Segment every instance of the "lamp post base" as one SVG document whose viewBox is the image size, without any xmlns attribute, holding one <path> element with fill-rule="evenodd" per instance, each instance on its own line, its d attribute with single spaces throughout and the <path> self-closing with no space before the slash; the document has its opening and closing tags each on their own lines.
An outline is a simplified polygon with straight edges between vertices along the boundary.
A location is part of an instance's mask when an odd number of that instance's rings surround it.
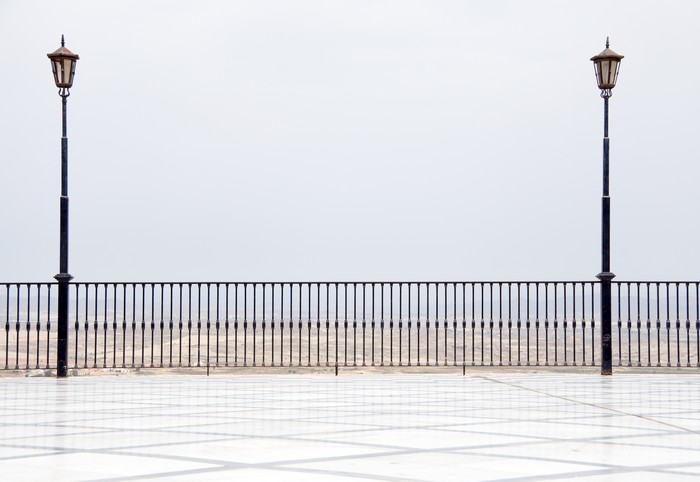
<svg viewBox="0 0 700 482">
<path fill-rule="evenodd" d="M 58 291 L 58 311 L 57 356 L 57 378 L 63 378 L 67 377 L 68 341 L 68 318 L 69 296 L 69 284 L 73 277 L 67 273 L 59 273 L 54 278 L 59 282 Z"/>
<path fill-rule="evenodd" d="M 602 359 L 601 366 L 601 375 L 612 375 L 612 344 L 611 333 L 612 335 L 611 322 L 612 309 L 611 302 L 611 280 L 616 276 L 610 272 L 600 272 L 597 276 L 601 283 L 601 355 Z"/>
</svg>

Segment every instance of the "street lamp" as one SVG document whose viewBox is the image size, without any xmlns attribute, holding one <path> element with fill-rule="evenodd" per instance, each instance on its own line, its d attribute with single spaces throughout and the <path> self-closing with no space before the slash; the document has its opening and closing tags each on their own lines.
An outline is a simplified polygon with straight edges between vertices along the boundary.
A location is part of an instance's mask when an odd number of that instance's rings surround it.
<svg viewBox="0 0 700 482">
<path fill-rule="evenodd" d="M 601 91 L 601 96 L 604 100 L 604 127 L 603 150 L 603 184 L 602 207 L 602 270 L 597 276 L 601 283 L 601 353 L 602 357 L 601 370 L 601 375 L 612 375 L 612 363 L 611 316 L 612 312 L 611 299 L 611 281 L 615 276 L 610 270 L 610 206 L 609 183 L 609 148 L 608 125 L 608 101 L 616 84 L 620 63 L 624 56 L 618 54 L 609 49 L 609 38 L 607 38 L 605 50 L 590 59 L 594 64 L 595 72 L 598 86 Z"/>
<path fill-rule="evenodd" d="M 60 48 L 47 55 L 51 62 L 55 83 L 62 101 L 61 171 L 60 222 L 60 266 L 59 273 L 55 277 L 59 284 L 58 291 L 58 331 L 57 354 L 57 377 L 67 377 L 68 335 L 68 323 L 69 283 L 73 278 L 68 272 L 68 223 L 69 203 L 67 178 L 68 170 L 67 115 L 67 101 L 73 82 L 76 64 L 79 56 L 73 53 L 65 47 L 64 37 L 62 35 Z"/>
</svg>

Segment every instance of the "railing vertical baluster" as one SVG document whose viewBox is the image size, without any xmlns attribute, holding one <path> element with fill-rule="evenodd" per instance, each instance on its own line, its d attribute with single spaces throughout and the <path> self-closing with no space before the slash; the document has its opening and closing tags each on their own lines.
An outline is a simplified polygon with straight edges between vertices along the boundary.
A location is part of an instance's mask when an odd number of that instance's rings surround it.
<svg viewBox="0 0 700 482">
<path fill-rule="evenodd" d="M 554 287 L 554 317 L 553 321 L 554 339 L 554 366 L 558 366 L 558 283 L 553 283 Z"/>
<path fill-rule="evenodd" d="M 266 304 L 266 283 L 262 283 L 262 318 L 261 322 L 262 334 L 262 342 L 261 346 L 262 354 L 262 366 L 266 366 Z"/>
<path fill-rule="evenodd" d="M 285 366 L 284 363 L 285 358 L 284 357 L 284 289 L 285 283 L 281 283 L 280 286 L 280 366 Z"/>
<path fill-rule="evenodd" d="M 585 366 L 586 364 L 586 360 L 585 351 L 586 347 L 585 340 L 585 326 L 586 322 L 585 309 L 586 302 L 585 293 L 585 283 L 580 283 L 581 291 L 581 300 L 580 305 L 582 310 L 580 319 L 581 321 L 581 345 L 582 351 L 581 364 Z M 576 322 L 573 323 L 576 325 Z"/>
<path fill-rule="evenodd" d="M 631 283 L 627 282 L 625 284 L 627 288 L 627 346 L 628 350 L 627 357 L 627 367 L 632 366 L 631 361 L 632 361 L 631 344 L 632 335 L 631 332 L 631 324 L 632 326 L 631 317 Z M 618 286 L 623 283 L 619 283 L 618 285 Z"/>
<path fill-rule="evenodd" d="M 686 346 L 687 366 L 689 367 L 691 366 L 690 361 L 690 300 L 689 283 L 685 283 L 686 293 L 685 292 L 686 308 Z"/>
<path fill-rule="evenodd" d="M 676 354 L 677 354 L 676 359 L 676 366 L 679 367 L 681 366 L 680 361 L 680 315 L 679 296 L 679 292 L 680 288 L 679 287 L 680 283 L 675 283 L 676 290 L 676 300 L 675 304 L 676 310 Z"/>
<path fill-rule="evenodd" d="M 353 366 L 357 366 L 357 351 L 356 353 L 357 345 L 357 283 L 353 283 Z"/>
<path fill-rule="evenodd" d="M 252 309 L 252 313 L 253 317 L 252 322 L 252 366 L 255 367 L 257 362 L 256 358 L 256 354 L 257 348 L 256 344 L 257 318 L 257 283 L 252 283 L 253 296 Z"/>
<path fill-rule="evenodd" d="M 285 366 L 284 363 L 284 289 L 285 283 L 281 283 L 280 286 L 280 366 Z"/>
<path fill-rule="evenodd" d="M 248 283 L 243 282 L 243 287 L 243 366 L 246 367 L 247 365 L 247 339 L 248 317 L 248 298 L 247 289 Z"/>
<path fill-rule="evenodd" d="M 325 325 L 326 331 L 326 367 L 330 366 L 329 352 L 330 346 L 330 335 L 329 337 L 330 329 L 330 283 L 325 283 L 326 289 L 326 321 Z"/>
<path fill-rule="evenodd" d="M 19 346 L 20 336 L 20 311 L 21 289 L 21 284 L 16 284 L 16 299 L 15 338 L 15 364 L 14 369 L 17 370 L 19 369 L 19 356 L 20 350 Z"/>
<path fill-rule="evenodd" d="M 430 366 L 430 283 L 426 283 L 426 345 L 426 366 Z M 437 284 L 436 286 L 436 292 L 437 290 Z"/>
<path fill-rule="evenodd" d="M 298 308 L 298 332 L 299 336 L 298 345 L 298 365 L 299 367 L 303 366 L 302 357 L 302 350 L 303 328 L 303 316 L 302 312 L 303 294 L 303 283 L 298 284 L 299 289 Z"/>
<path fill-rule="evenodd" d="M 19 350 L 20 334 L 20 313 L 21 287 L 21 283 L 15 284 L 16 299 L 15 314 L 15 349 L 14 347 L 15 355 L 15 364 L 14 369 L 17 370 L 19 369 L 19 356 L 20 348 Z"/>
<path fill-rule="evenodd" d="M 155 336 L 155 283 L 151 283 L 151 310 L 150 335 L 151 341 L 150 352 L 150 366 L 154 368 L 154 358 Z"/>
<path fill-rule="evenodd" d="M 657 333 L 657 367 L 661 366 L 660 358 L 661 360 L 661 347 L 660 334 L 661 328 L 660 305 L 660 296 L 659 298 L 660 290 L 660 283 L 655 283 L 656 287 L 656 307 L 657 317 L 656 321 Z"/>
<path fill-rule="evenodd" d="M 141 367 L 145 367 L 145 331 L 146 311 L 145 307 L 146 295 L 146 283 L 141 284 L 142 289 L 141 308 Z"/>
<path fill-rule="evenodd" d="M 411 299 L 411 283 L 408 283 L 407 287 L 408 301 L 408 343 L 407 350 L 408 366 L 411 366 L 411 327 L 412 323 L 411 312 L 412 308 Z"/>
<path fill-rule="evenodd" d="M 36 363 L 35 367 L 38 371 L 39 367 L 39 354 L 41 351 L 41 293 L 41 283 L 37 284 L 36 305 L 36 326 L 35 324 L 36 332 Z"/>
<path fill-rule="evenodd" d="M 670 309 L 670 294 L 669 296 L 670 283 L 665 283 L 666 291 L 666 331 L 667 353 L 667 366 L 670 367 L 671 365 L 671 349 L 670 345 L 671 341 L 671 332 Z"/>
<path fill-rule="evenodd" d="M 191 365 L 191 341 L 192 319 L 192 284 L 188 282 L 187 287 L 188 292 L 187 301 L 187 307 L 188 311 L 187 320 L 187 343 L 188 347 L 187 362 L 187 366 L 190 367 Z"/>
<path fill-rule="evenodd" d="M 48 284 L 47 307 L 47 318 L 46 333 L 47 337 L 46 350 L 46 369 L 50 368 L 50 347 L 51 319 L 51 290 L 53 285 L 50 283 Z M 9 285 L 7 290 L 8 296 L 8 305 L 9 303 Z M 9 324 L 7 329 L 9 332 Z M 9 323 L 9 317 L 8 320 Z"/>
<path fill-rule="evenodd" d="M 474 331 L 476 328 L 476 318 L 475 314 L 476 306 L 476 298 L 474 295 L 475 283 L 470 283 L 472 288 L 472 337 L 471 335 L 472 343 L 472 366 L 476 365 L 476 336 L 474 335 Z"/>
<path fill-rule="evenodd" d="M 462 283 L 462 361 L 463 373 L 466 365 L 466 330 L 467 326 L 466 301 L 466 283 Z"/>
<path fill-rule="evenodd" d="M 516 322 L 517 334 L 517 366 L 521 366 L 521 330 L 522 326 L 521 313 L 521 291 L 521 282 L 516 283 L 517 296 L 517 318 Z"/>
<path fill-rule="evenodd" d="M 539 365 L 540 361 L 539 348 L 540 342 L 539 344 L 540 336 L 539 338 L 540 322 L 540 297 L 539 293 L 540 289 L 540 283 L 535 283 L 536 290 L 535 297 L 536 303 L 535 316 L 536 340 L 535 338 L 536 350 L 536 365 Z"/>
<path fill-rule="evenodd" d="M 321 307 L 321 283 L 316 283 L 316 305 L 317 309 L 316 324 L 316 337 L 317 345 L 316 343 L 317 353 L 317 360 L 316 367 L 321 366 L 320 357 L 321 349 L 320 351 L 321 330 L 321 315 L 320 311 Z"/>
<path fill-rule="evenodd" d="M 597 283 L 591 281 L 591 323 L 590 327 L 591 331 L 591 365 L 595 366 L 595 312 L 595 288 Z"/>
<path fill-rule="evenodd" d="M 399 351 L 399 366 L 402 366 L 402 342 L 403 314 L 403 283 L 399 283 L 399 311 L 398 315 L 399 319 L 399 341 L 398 345 Z"/>
<path fill-rule="evenodd" d="M 494 365 L 493 353 L 494 349 L 493 344 L 494 320 L 493 312 L 494 308 L 493 291 L 493 283 L 488 283 L 489 289 L 489 345 L 489 365 L 492 366 Z"/>
<path fill-rule="evenodd" d="M 573 296 L 572 311 L 573 315 L 572 320 L 572 328 L 573 338 L 572 342 L 573 356 L 573 366 L 577 366 L 576 351 L 576 330 L 577 326 L 576 311 L 576 289 L 577 283 L 573 283 Z"/>
<path fill-rule="evenodd" d="M 440 323 L 439 306 L 439 295 L 440 283 L 434 283 L 435 289 L 434 306 L 435 304 L 434 315 L 434 335 L 435 341 L 434 345 L 435 347 L 434 366 L 439 366 L 439 327 Z"/>
<path fill-rule="evenodd" d="M 651 347 L 652 343 L 651 338 L 651 317 L 652 317 L 650 309 L 651 309 L 651 304 L 650 300 L 651 294 L 650 287 L 650 283 L 646 283 L 647 313 L 647 319 L 646 323 L 647 329 L 647 366 L 652 366 L 651 357 Z"/>
<path fill-rule="evenodd" d="M 384 366 L 384 310 L 385 306 L 384 293 L 384 283 L 381 283 L 380 288 L 381 309 L 380 332 L 380 366 Z"/>
<path fill-rule="evenodd" d="M 108 336 L 109 324 L 107 316 L 106 312 L 102 324 L 103 333 L 102 340 L 102 368 L 107 368 L 107 340 Z M 85 319 L 87 322 L 87 310 L 88 302 L 87 300 L 89 297 L 88 285 L 86 283 L 85 288 Z M 75 320 L 78 321 L 77 292 L 76 295 L 76 316 Z M 97 290 L 95 290 L 95 298 L 97 298 Z M 97 320 L 97 313 L 95 313 L 95 320 Z M 76 338 L 76 344 L 77 342 L 77 336 Z M 94 331 L 97 333 L 97 330 Z"/>
<path fill-rule="evenodd" d="M 696 305 L 695 307 L 696 323 L 695 325 L 696 339 L 697 366 L 700 367 L 700 283 L 695 283 L 695 295 Z"/>
<path fill-rule="evenodd" d="M 527 282 L 526 285 L 526 341 L 526 365 L 530 367 L 530 343 L 531 333 L 530 302 L 530 284 L 532 283 Z"/>
<path fill-rule="evenodd" d="M 160 345 L 159 352 L 160 356 L 159 367 L 164 367 L 164 331 L 165 309 L 164 305 L 165 295 L 165 285 L 162 283 L 159 284 L 160 300 L 160 310 L 159 325 Z"/>
<path fill-rule="evenodd" d="M 374 359 L 375 331 L 375 294 L 374 292 L 375 288 L 375 284 L 371 283 L 371 317 L 371 344 L 370 342 L 371 350 L 371 366 L 374 366 Z M 364 339 L 363 342 L 363 367 L 365 362 L 364 353 Z M 363 329 L 363 338 L 364 336 L 364 327 Z"/>
<path fill-rule="evenodd" d="M 6 286 L 6 312 L 5 335 L 5 369 L 9 369 L 9 342 L 10 336 L 9 337 L 10 328 L 10 286 L 8 283 Z"/>
<path fill-rule="evenodd" d="M 334 324 L 335 332 L 335 366 L 337 371 L 338 365 L 339 343 L 338 338 L 339 316 L 339 310 L 338 312 L 339 304 L 339 284 L 334 282 L 335 294 L 335 320 Z"/>
<path fill-rule="evenodd" d="M 417 298 L 418 302 L 417 325 L 417 356 L 418 354 L 417 361 L 417 365 L 419 366 L 421 365 L 420 350 L 421 347 L 420 342 L 420 328 L 421 320 L 420 299 L 421 301 L 420 295 L 420 291 L 421 283 L 418 283 L 418 289 Z M 426 289 L 427 291 L 427 284 Z"/>
<path fill-rule="evenodd" d="M 131 364 L 132 368 L 136 366 L 136 288 L 137 284 L 133 283 L 131 290 L 132 295 L 131 304 Z M 190 285 L 190 293 L 191 291 L 192 285 Z M 190 315 L 190 320 L 192 317 Z"/>
<path fill-rule="evenodd" d="M 503 351 L 503 330 L 504 326 L 503 305 L 504 300 L 503 293 L 503 283 L 498 282 L 498 307 L 497 305 L 498 311 L 498 366 L 503 366 Z M 494 319 L 494 327 L 495 325 L 495 317 Z"/>
<path fill-rule="evenodd" d="M 117 313 L 115 309 L 112 315 L 112 368 L 117 368 L 117 333 L 119 330 L 119 326 L 117 323 Z M 95 318 L 97 318 L 97 308 L 100 288 L 99 284 L 95 283 Z M 107 286 L 103 285 L 104 296 L 105 300 L 105 308 L 109 295 Z M 105 321 L 107 318 L 107 310 L 105 310 Z M 85 346 L 87 346 L 87 338 L 86 336 Z M 116 286 L 113 291 L 116 295 Z M 87 321 L 86 326 L 87 328 Z"/>
<path fill-rule="evenodd" d="M 566 331 L 568 323 L 567 322 L 568 319 L 566 313 L 566 300 L 567 290 L 566 283 L 562 283 L 564 289 L 564 293 L 563 302 L 564 307 L 562 320 L 563 330 L 562 338 L 564 342 L 563 344 L 564 346 L 563 350 L 564 352 L 564 366 L 567 366 L 569 360 L 566 351 L 567 346 L 566 339 L 567 334 Z M 556 334 L 557 328 L 555 325 L 554 330 Z M 556 285 L 554 285 L 556 290 Z"/>
<path fill-rule="evenodd" d="M 97 295 L 98 285 L 93 283 L 94 289 L 94 297 L 93 310 L 94 308 L 92 323 L 93 321 L 94 353 L 93 368 L 96 367 L 97 345 L 98 328 L 97 315 Z M 89 338 L 88 334 L 90 329 L 88 313 L 89 291 L 89 285 L 85 284 L 86 309 L 85 318 L 85 354 L 86 358 L 84 367 L 88 367 L 88 349 L 90 345 L 88 339 Z M 76 285 L 76 319 L 78 318 L 79 310 L 78 306 L 79 287 Z"/>
<path fill-rule="evenodd" d="M 622 367 L 622 303 L 622 296 L 620 290 L 620 283 L 615 283 L 617 286 L 617 365 Z"/>
<path fill-rule="evenodd" d="M 235 283 L 234 286 L 234 366 L 238 367 L 238 363 L 239 355 L 238 357 L 239 339 L 238 341 L 239 335 L 239 291 L 238 287 L 239 283 Z"/>
<path fill-rule="evenodd" d="M 126 368 L 126 288 L 126 282 L 122 286 L 122 311 L 121 315 L 122 329 L 122 368 Z M 117 322 L 117 283 L 112 284 L 112 304 L 114 308 L 113 313 L 114 321 Z M 105 294 L 104 313 L 107 319 L 107 306 L 109 295 L 109 285 L 105 282 L 102 286 Z M 94 319 L 98 319 L 96 315 Z"/>
<path fill-rule="evenodd" d="M 508 333 L 508 365 L 511 366 L 512 364 L 512 284 L 507 282 L 508 294 L 508 319 L 507 323 Z"/>
<path fill-rule="evenodd" d="M 312 343 L 311 339 L 312 321 L 311 322 L 312 316 L 311 300 L 312 296 L 312 285 L 310 282 L 307 286 L 308 293 L 307 314 L 307 354 L 308 352 L 307 361 L 307 366 L 311 367 L 311 347 Z"/>
<path fill-rule="evenodd" d="M 74 330 L 75 334 L 74 339 L 75 346 L 74 347 L 74 368 L 78 369 L 79 365 L 79 359 L 80 325 L 80 321 L 77 308 L 76 311 L 76 316 L 74 324 Z M 80 283 L 74 283 L 76 292 L 76 308 L 79 301 Z M 86 314 L 85 325 L 87 325 L 87 315 L 88 309 L 87 302 L 87 293 L 85 297 L 86 308 L 85 310 Z M 85 352 L 85 367 L 87 367 L 87 352 Z M 87 350 L 87 338 L 85 344 L 85 350 Z M 87 328 L 86 330 L 85 330 L 87 335 Z"/>
<path fill-rule="evenodd" d="M 499 344 L 499 366 L 503 366 L 503 302 L 502 283 L 498 282 L 498 314 Z"/>
<path fill-rule="evenodd" d="M 177 366 L 180 367 L 182 366 L 182 328 L 183 324 L 182 315 L 182 283 L 177 284 L 178 295 L 177 293 L 178 313 L 178 317 L 177 321 L 178 327 L 178 340 L 177 344 L 178 348 L 178 353 Z"/>
<path fill-rule="evenodd" d="M 620 291 L 620 283 L 615 283 L 617 286 L 617 365 L 622 367 L 622 307 L 622 297 Z M 612 299 L 611 302 L 612 305 Z"/>
<path fill-rule="evenodd" d="M 206 322 L 206 367 L 209 368 L 210 366 L 210 356 L 211 348 L 210 344 L 211 326 L 211 283 L 206 283 Z"/>
<path fill-rule="evenodd" d="M 480 309 L 479 313 L 480 323 L 480 334 L 479 338 L 480 342 L 480 366 L 485 366 L 485 326 L 484 303 L 484 283 L 479 283 L 479 293 Z M 473 346 L 474 349 L 474 343 Z"/>
<path fill-rule="evenodd" d="M 182 297 L 183 293 L 183 287 L 182 283 L 178 283 L 178 298 L 179 310 L 178 327 L 179 331 L 178 340 L 178 367 L 182 367 L 182 342 L 183 320 L 183 301 Z"/>
<path fill-rule="evenodd" d="M 293 322 L 293 284 L 289 282 L 289 344 L 289 366 L 293 366 L 293 327 L 294 329 Z"/>
<path fill-rule="evenodd" d="M 173 313 L 173 305 L 174 299 L 173 283 L 169 283 L 169 321 L 168 325 L 169 329 L 169 358 L 168 367 L 173 367 L 173 330 L 174 326 Z"/>
<path fill-rule="evenodd" d="M 271 283 L 271 345 L 271 366 L 274 367 L 275 365 L 275 303 L 275 283 Z"/>
<path fill-rule="evenodd" d="M 30 341 L 31 325 L 30 321 L 31 309 L 31 285 L 29 282 L 27 285 L 27 309 L 25 329 L 26 333 L 26 348 L 25 365 L 25 369 L 30 369 L 30 349 Z"/>
<path fill-rule="evenodd" d="M 562 322 L 563 326 L 563 336 L 562 334 L 563 342 L 563 348 L 564 366 L 568 366 L 567 345 L 567 283 L 563 283 L 563 318 Z"/>
<path fill-rule="evenodd" d="M 440 323 L 439 310 L 439 293 L 440 283 L 435 283 L 435 366 L 439 366 L 439 327 Z M 446 313 L 446 307 L 445 310 Z"/>
<path fill-rule="evenodd" d="M 545 308 L 544 316 L 545 316 L 544 324 L 545 328 L 545 366 L 549 366 L 549 354 L 550 350 L 549 343 L 549 323 L 550 319 L 549 306 L 549 283 L 545 282 L 544 284 Z"/>
<path fill-rule="evenodd" d="M 457 324 L 457 283 L 452 283 L 453 293 L 453 321 L 452 325 L 453 331 L 453 345 L 452 349 L 453 355 L 453 366 L 457 366 L 457 335 L 458 331 Z M 447 349 L 445 355 L 446 365 L 447 363 Z"/>
</svg>

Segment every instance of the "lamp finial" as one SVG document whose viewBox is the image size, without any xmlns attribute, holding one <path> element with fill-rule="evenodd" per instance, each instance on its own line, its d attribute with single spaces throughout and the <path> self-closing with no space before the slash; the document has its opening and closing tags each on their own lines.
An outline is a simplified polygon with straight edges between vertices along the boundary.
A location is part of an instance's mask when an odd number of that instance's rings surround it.
<svg viewBox="0 0 700 482">
<path fill-rule="evenodd" d="M 61 40 L 61 46 L 64 47 L 65 45 L 64 35 L 62 35 Z"/>
<path fill-rule="evenodd" d="M 609 37 L 606 37 L 606 49 L 609 48 Z"/>
</svg>

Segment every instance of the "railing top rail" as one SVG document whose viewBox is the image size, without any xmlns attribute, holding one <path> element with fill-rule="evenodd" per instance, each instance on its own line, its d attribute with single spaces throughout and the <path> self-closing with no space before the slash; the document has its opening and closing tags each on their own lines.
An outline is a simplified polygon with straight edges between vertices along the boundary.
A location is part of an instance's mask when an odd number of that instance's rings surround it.
<svg viewBox="0 0 700 482">
<path fill-rule="evenodd" d="M 381 280 L 362 280 L 340 281 L 336 280 L 310 281 L 280 280 L 276 281 L 72 281 L 71 285 L 427 285 L 488 285 L 561 284 L 592 284 L 599 283 L 599 280 L 407 280 L 403 281 Z M 612 280 L 612 284 L 700 284 L 700 280 Z M 60 283 L 54 281 L 22 281 L 18 282 L 0 282 L 0 286 L 56 286 Z"/>
<path fill-rule="evenodd" d="M 73 280 L 70 284 L 91 285 L 124 285 L 141 284 L 154 285 L 185 285 L 189 284 L 232 285 L 236 284 L 241 285 L 245 284 L 250 285 L 255 284 L 259 285 L 302 284 L 345 284 L 350 285 L 357 284 L 374 285 L 403 284 L 475 284 L 545 284 L 598 283 L 598 280 L 404 280 L 400 281 L 384 280 L 352 280 L 348 281 L 330 280 L 324 280 L 298 281 L 294 280 L 258 281 L 243 280 L 239 281 L 126 281 L 79 281 Z M 58 282 L 47 282 L 23 281 L 21 282 L 0 282 L 0 286 L 9 285 L 58 285 Z"/>
</svg>

